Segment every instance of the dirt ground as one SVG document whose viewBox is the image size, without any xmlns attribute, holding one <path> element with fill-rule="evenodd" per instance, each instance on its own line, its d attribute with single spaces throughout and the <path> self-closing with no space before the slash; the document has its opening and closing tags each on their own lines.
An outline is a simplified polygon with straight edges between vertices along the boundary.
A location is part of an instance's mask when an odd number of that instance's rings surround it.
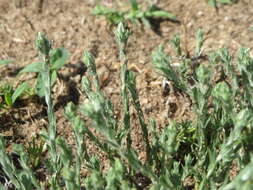
<svg viewBox="0 0 253 190">
<path fill-rule="evenodd" d="M 118 50 L 114 39 L 113 28 L 109 27 L 105 19 L 101 17 L 96 17 L 90 14 L 95 5 L 95 0 L 45 0 L 43 6 L 39 6 L 39 0 L 23 0 L 18 1 L 0 0 L 0 59 L 10 59 L 15 61 L 5 67 L 1 67 L 0 80 L 11 82 L 14 86 L 24 81 L 34 84 L 35 74 L 25 74 L 17 78 L 16 73 L 25 66 L 38 60 L 38 55 L 34 43 L 36 35 L 39 31 L 45 32 L 53 42 L 54 47 L 64 47 L 69 50 L 71 56 L 67 64 L 59 73 L 59 78 L 54 88 L 54 98 L 57 120 L 58 134 L 64 136 L 70 144 L 73 144 L 72 128 L 64 116 L 64 106 L 71 101 L 80 106 L 87 99 L 81 89 L 80 81 L 82 76 L 86 75 L 86 69 L 82 62 L 82 55 L 84 50 L 89 50 L 94 54 L 105 94 L 112 100 L 115 110 L 115 115 L 120 118 L 121 111 L 119 66 Z M 218 11 L 211 7 L 203 0 L 189 0 L 185 1 L 165 0 L 159 0 L 157 6 L 176 15 L 180 23 L 175 23 L 168 21 L 161 22 L 157 31 L 132 25 L 131 29 L 133 33 L 129 40 L 127 51 L 129 62 L 129 68 L 137 72 L 137 86 L 145 117 L 156 119 L 159 128 L 163 128 L 172 118 L 179 121 L 191 118 L 190 103 L 183 95 L 171 93 L 164 95 L 162 85 L 163 78 L 154 69 L 151 62 L 151 52 L 161 43 L 165 43 L 176 34 L 181 34 L 183 48 L 193 55 L 195 42 L 195 35 L 198 28 L 203 28 L 206 38 L 204 46 L 204 54 L 221 47 L 227 47 L 234 53 L 242 46 L 253 48 L 253 33 L 249 29 L 253 24 L 253 2 L 249 0 L 240 0 L 235 4 L 227 6 L 219 5 Z M 41 130 L 47 126 L 46 107 L 42 100 L 34 97 L 11 109 L 0 115 L 0 133 L 5 137 L 10 149 L 13 142 L 28 144 L 32 138 L 37 136 Z M 142 152 L 141 136 L 141 130 L 134 112 L 132 111 L 134 127 L 133 132 L 135 146 Z M 100 3 L 110 7 L 117 5 L 120 1 L 113 1 L 105 0 Z M 168 54 L 175 55 L 174 51 L 168 43 L 165 47 Z M 90 151 L 94 150 L 91 145 Z"/>
</svg>

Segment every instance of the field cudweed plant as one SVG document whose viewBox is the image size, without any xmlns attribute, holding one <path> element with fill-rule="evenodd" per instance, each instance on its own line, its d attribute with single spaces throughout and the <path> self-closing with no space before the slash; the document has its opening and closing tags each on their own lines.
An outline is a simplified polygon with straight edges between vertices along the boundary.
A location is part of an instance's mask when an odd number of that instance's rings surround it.
<svg viewBox="0 0 253 190">
<path fill-rule="evenodd" d="M 195 52 L 193 58 L 186 55 L 180 47 L 180 36 L 176 36 L 171 42 L 176 51 L 180 65 L 176 67 L 172 64 L 173 57 L 166 53 L 162 44 L 153 52 L 152 59 L 153 65 L 166 79 L 172 83 L 176 90 L 180 90 L 192 103 L 192 112 L 196 119 L 179 122 L 171 121 L 160 132 L 157 128 L 155 118 L 147 120 L 142 110 L 136 86 L 136 75 L 128 69 L 128 60 L 126 52 L 127 43 L 131 34 L 120 21 L 115 32 L 115 39 L 119 49 L 119 57 L 121 65 L 121 83 L 122 119 L 115 119 L 112 101 L 106 97 L 101 88 L 93 55 L 86 50 L 83 55 L 83 61 L 88 69 L 87 76 L 83 77 L 81 82 L 84 94 L 89 101 L 82 105 L 75 105 L 70 102 L 65 108 L 65 116 L 73 128 L 73 134 L 75 141 L 74 151 L 62 136 L 57 136 L 57 125 L 52 98 L 52 85 L 54 68 L 54 51 L 51 43 L 44 34 L 39 33 L 36 42 L 37 49 L 42 59 L 39 72 L 40 76 L 43 88 L 43 93 L 47 107 L 48 125 L 48 130 L 41 133 L 44 143 L 37 146 L 31 145 L 28 152 L 22 145 L 14 145 L 13 149 L 16 156 L 18 156 L 19 168 L 15 165 L 11 156 L 6 150 L 5 138 L 0 137 L 0 179 L 4 179 L 4 183 L 0 185 L 0 189 L 12 188 L 22 190 L 66 189 L 71 190 L 83 189 L 102 190 L 136 190 L 140 189 L 161 190 L 173 189 L 182 190 L 186 189 L 203 190 L 237 190 L 242 189 L 249 190 L 253 188 L 252 142 L 253 106 L 252 96 L 253 92 L 253 59 L 248 48 L 241 48 L 235 58 L 224 48 L 217 50 L 209 55 L 207 63 L 202 64 L 201 59 L 203 52 L 203 31 L 198 31 L 196 36 L 197 40 Z M 134 126 L 131 121 L 130 106 L 134 107 L 142 132 L 142 142 L 145 148 L 145 160 L 140 160 L 137 150 L 133 147 L 131 132 Z M 102 162 L 99 157 L 92 154 L 87 150 L 87 142 L 92 142 L 108 160 L 109 168 L 105 172 L 102 168 Z M 44 181 L 38 177 L 36 168 L 42 164 L 48 180 Z M 36 155 L 41 155 L 47 148 L 47 156 L 42 160 L 38 160 Z M 231 178 L 231 169 L 238 171 L 236 177 Z M 82 175 L 83 170 L 87 172 L 87 177 Z M 217 80 L 216 73 L 219 73 L 221 77 Z M 31 71 L 28 65 L 25 71 Z"/>
</svg>

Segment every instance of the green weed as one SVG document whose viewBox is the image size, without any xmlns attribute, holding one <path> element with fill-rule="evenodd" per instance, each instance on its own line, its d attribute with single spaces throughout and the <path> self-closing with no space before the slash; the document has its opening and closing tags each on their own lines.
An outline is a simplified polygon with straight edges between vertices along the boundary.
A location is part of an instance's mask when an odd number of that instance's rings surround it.
<svg viewBox="0 0 253 190">
<path fill-rule="evenodd" d="M 12 85 L 9 83 L 1 84 L 0 87 L 0 98 L 1 96 L 0 105 L 0 109 L 4 109 L 11 108 L 14 104 L 18 98 L 19 98 L 23 95 L 24 95 L 26 91 L 30 88 L 28 84 L 25 82 L 21 84 L 17 87 L 18 88 L 14 90 Z M 8 64 L 14 62 L 11 60 L 0 60 L 0 67 Z"/>
<path fill-rule="evenodd" d="M 253 150 L 246 148 L 251 144 L 248 140 L 244 141 L 247 136 L 252 136 L 248 130 L 252 125 L 252 121 L 253 113 L 251 99 L 252 99 L 251 76 L 252 57 L 249 56 L 249 50 L 245 48 L 240 49 L 238 55 L 238 59 L 235 63 L 227 49 L 221 49 L 210 55 L 210 62 L 204 65 L 195 61 L 201 54 L 201 50 L 203 38 L 203 34 L 198 32 L 195 57 L 191 58 L 186 58 L 180 50 L 180 39 L 178 35 L 172 42 L 181 61 L 180 67 L 174 67 L 171 63 L 172 57 L 168 56 L 164 51 L 163 46 L 161 46 L 153 53 L 153 61 L 154 65 L 167 79 L 173 83 L 175 87 L 181 90 L 191 99 L 193 110 L 197 116 L 196 121 L 190 124 L 192 131 L 192 139 L 190 144 L 192 144 L 184 154 L 189 156 L 193 161 L 189 175 L 195 177 L 195 188 L 200 189 L 214 189 L 235 186 L 233 181 L 230 185 L 226 185 L 229 181 L 229 175 L 230 167 L 234 161 L 237 163 L 239 168 L 241 164 L 250 164 L 250 158 Z M 191 76 L 185 76 L 184 69 L 186 62 L 188 68 L 192 68 Z M 221 72 L 222 77 L 217 81 L 214 80 L 216 72 Z M 243 157 L 247 159 L 242 162 L 240 154 L 243 151 Z M 181 174 L 181 181 L 185 175 Z M 183 172 L 185 166 L 181 165 Z M 179 155 L 182 160 L 186 159 Z M 244 188 L 249 189 L 250 185 Z"/>
<path fill-rule="evenodd" d="M 44 152 L 43 148 L 45 144 L 42 140 L 43 139 L 37 140 L 34 136 L 31 143 L 30 142 L 27 148 L 25 149 L 27 153 L 30 160 L 31 168 L 35 169 L 39 167 L 42 163 Z"/>
<path fill-rule="evenodd" d="M 224 4 L 232 4 L 237 2 L 239 0 L 208 0 L 208 4 L 213 7 L 216 8 L 217 8 L 217 4 L 219 3 Z"/>
<path fill-rule="evenodd" d="M 30 85 L 29 87 L 28 83 L 25 82 L 21 84 L 14 90 L 11 84 L 4 84 L 0 86 L 0 95 L 2 99 L 2 101 L 0 103 L 0 108 L 8 109 L 9 108 L 13 107 L 14 103 L 15 105 L 16 100 L 22 96 L 26 93 L 26 91 L 30 89 Z"/>
<path fill-rule="evenodd" d="M 160 9 L 154 4 L 150 4 L 147 10 L 143 10 L 143 9 L 139 3 L 135 0 L 130 0 L 128 1 L 131 7 L 130 9 L 126 11 L 122 11 L 116 10 L 102 6 L 103 5 L 98 5 L 93 9 L 92 14 L 100 16 L 104 16 L 110 23 L 110 24 L 117 25 L 120 23 L 124 23 L 125 24 L 130 21 L 131 23 L 138 24 L 142 23 L 147 27 L 151 27 L 151 20 L 154 19 L 168 19 L 173 21 L 177 21 L 177 20 L 176 16 L 166 11 L 164 11 Z"/>
<path fill-rule="evenodd" d="M 47 53 L 47 57 L 42 56 L 42 61 L 46 61 L 48 62 L 51 76 L 51 86 L 53 86 L 56 81 L 57 77 L 57 71 L 62 68 L 68 59 L 69 55 L 68 51 L 64 48 L 51 49 L 51 42 L 48 42 L 48 44 L 45 44 L 45 48 L 50 48 L 49 52 L 46 52 L 46 50 L 41 48 L 37 50 L 42 51 L 45 53 Z M 19 72 L 19 76 L 20 75 L 27 72 L 32 72 L 37 73 L 37 79 L 35 87 L 35 91 L 38 96 L 43 97 L 45 96 L 45 88 L 43 78 L 43 62 L 36 62 L 28 65 Z"/>
<path fill-rule="evenodd" d="M 37 145 L 33 144 L 27 149 L 20 145 L 14 145 L 13 151 L 19 156 L 20 169 L 16 167 L 13 160 L 8 155 L 3 137 L 0 137 L 0 160 L 1 168 L 6 177 L 16 189 L 26 190 L 39 189 L 62 189 L 73 190 L 80 189 L 109 190 L 120 189 L 129 190 L 146 189 L 155 190 L 176 189 L 221 190 L 252 189 L 252 142 L 253 104 L 252 98 L 253 90 L 253 59 L 248 48 L 241 48 L 236 57 L 232 56 L 227 49 L 223 48 L 211 53 L 202 65 L 204 33 L 199 29 L 196 36 L 196 48 L 192 58 L 180 49 L 180 36 L 176 36 L 171 42 L 175 48 L 180 64 L 176 68 L 172 63 L 173 57 L 168 55 L 161 44 L 153 53 L 152 61 L 157 70 L 181 93 L 188 97 L 192 104 L 191 109 L 195 119 L 178 122 L 171 120 L 162 130 L 158 129 L 155 119 L 146 119 L 141 107 L 136 86 L 136 75 L 128 69 L 128 62 L 126 48 L 131 32 L 124 27 L 123 23 L 119 23 L 115 33 L 115 37 L 119 50 L 119 57 L 121 64 L 121 84 L 122 118 L 118 120 L 114 116 L 114 109 L 110 99 L 106 97 L 101 88 L 93 55 L 85 50 L 83 57 L 83 63 L 88 67 L 87 75 L 82 78 L 83 92 L 89 100 L 85 104 L 77 106 L 70 102 L 65 108 L 65 116 L 72 125 L 75 142 L 75 151 L 68 145 L 63 137 L 57 135 L 57 129 L 51 94 L 52 82 L 51 42 L 44 35 L 39 34 L 36 41 L 36 46 L 43 60 L 40 73 L 42 78 L 49 122 L 48 131 L 43 131 L 42 136 L 45 142 L 48 153 L 44 160 L 39 159 L 43 152 L 42 144 Z M 142 131 L 142 143 L 144 147 L 145 159 L 141 160 L 132 142 L 131 132 L 134 126 L 129 111 L 131 106 L 134 108 Z M 87 148 L 87 142 L 92 142 L 108 160 L 109 169 L 104 171 L 100 157 L 90 154 Z M 36 174 L 36 166 L 42 165 L 46 166 L 47 183 L 43 184 Z M 230 173 L 232 169 L 238 170 L 238 175 L 233 179 Z M 81 171 L 87 171 L 87 177 L 83 176 Z M 7 187 L 0 185 L 0 189 L 7 189 Z M 217 72 L 221 77 L 217 79 Z"/>
</svg>

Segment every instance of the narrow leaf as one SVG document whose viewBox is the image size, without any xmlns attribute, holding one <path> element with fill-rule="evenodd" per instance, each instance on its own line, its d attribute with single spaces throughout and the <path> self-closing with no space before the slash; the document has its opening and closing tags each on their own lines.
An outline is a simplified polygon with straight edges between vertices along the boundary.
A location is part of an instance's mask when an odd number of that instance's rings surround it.
<svg viewBox="0 0 253 190">
<path fill-rule="evenodd" d="M 150 17 L 165 18 L 173 20 L 177 20 L 176 16 L 171 13 L 167 12 L 168 11 L 157 10 L 155 11 L 148 12 L 147 16 Z"/>
<path fill-rule="evenodd" d="M 57 73 L 54 69 L 54 71 L 52 71 L 51 76 L 51 86 L 53 86 L 57 79 Z"/>
<path fill-rule="evenodd" d="M 11 107 L 13 103 L 12 104 L 11 93 L 9 92 L 4 94 L 5 103 L 10 107 Z"/>
<path fill-rule="evenodd" d="M 234 2 L 231 0 L 218 0 L 218 2 L 225 4 L 232 4 Z"/>
<path fill-rule="evenodd" d="M 14 104 L 17 98 L 25 92 L 29 87 L 29 85 L 25 82 L 20 85 L 18 87 L 14 92 L 11 98 L 12 99 L 12 103 Z"/>
<path fill-rule="evenodd" d="M 44 82 L 42 79 L 42 77 L 40 73 L 37 78 L 37 82 L 35 87 L 36 93 L 37 94 L 41 97 L 44 97 L 45 95 L 45 89 L 44 91 L 45 87 Z"/>
<path fill-rule="evenodd" d="M 14 61 L 10 60 L 0 60 L 0 66 L 3 66 L 12 62 Z"/>
<path fill-rule="evenodd" d="M 36 62 L 28 65 L 23 69 L 19 72 L 19 74 L 27 72 L 36 72 L 37 73 L 42 71 L 42 69 L 43 63 L 39 62 Z"/>
</svg>

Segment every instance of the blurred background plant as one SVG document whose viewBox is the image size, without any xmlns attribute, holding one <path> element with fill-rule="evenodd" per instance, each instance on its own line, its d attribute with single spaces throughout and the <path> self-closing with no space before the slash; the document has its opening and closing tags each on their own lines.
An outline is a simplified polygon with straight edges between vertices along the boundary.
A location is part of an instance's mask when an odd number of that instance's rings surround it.
<svg viewBox="0 0 253 190">
<path fill-rule="evenodd" d="M 175 15 L 167 11 L 162 10 L 158 7 L 156 6 L 155 2 L 148 1 L 148 6 L 147 10 L 143 10 L 143 9 L 139 3 L 135 0 L 128 0 L 129 5 L 130 7 L 129 9 L 125 11 L 117 10 L 100 5 L 98 5 L 92 10 L 92 14 L 99 16 L 103 16 L 107 19 L 109 23 L 113 25 L 117 25 L 121 23 L 125 24 L 130 21 L 131 23 L 138 24 L 143 23 L 146 27 L 150 28 L 152 24 L 151 20 L 158 19 L 167 19 L 173 21 L 178 21 Z"/>
<path fill-rule="evenodd" d="M 207 0 L 208 4 L 215 8 L 217 8 L 218 4 L 218 3 L 223 4 L 231 4 L 236 3 L 239 1 L 237 0 Z"/>
</svg>

